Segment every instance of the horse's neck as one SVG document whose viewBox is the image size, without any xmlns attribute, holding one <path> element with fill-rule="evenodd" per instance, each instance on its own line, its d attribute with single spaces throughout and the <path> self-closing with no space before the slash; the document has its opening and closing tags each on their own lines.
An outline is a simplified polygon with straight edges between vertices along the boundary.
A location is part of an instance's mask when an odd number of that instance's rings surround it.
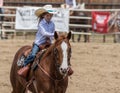
<svg viewBox="0 0 120 93">
<path fill-rule="evenodd" d="M 40 63 L 40 64 L 48 73 L 51 69 L 51 68 L 55 68 L 55 65 L 54 62 L 55 64 L 54 60 L 54 56 L 52 52 L 53 48 L 51 47 L 49 47 L 42 59 Z M 54 70 L 56 69 L 52 69 Z"/>
<path fill-rule="evenodd" d="M 48 50 L 47 54 L 48 52 L 48 55 L 44 56 L 42 63 L 41 61 L 40 64 L 46 72 L 50 74 L 53 78 L 56 78 L 56 76 L 60 76 L 60 75 L 57 71 L 57 69 L 55 65 L 56 65 L 54 57 L 55 57 L 55 56 L 52 51 L 54 49 Z"/>
</svg>

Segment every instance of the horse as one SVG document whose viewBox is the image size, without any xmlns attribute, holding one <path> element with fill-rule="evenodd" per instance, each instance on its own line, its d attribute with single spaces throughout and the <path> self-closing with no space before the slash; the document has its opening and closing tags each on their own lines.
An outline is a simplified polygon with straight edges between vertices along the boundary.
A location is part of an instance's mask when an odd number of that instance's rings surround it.
<svg viewBox="0 0 120 93">
<path fill-rule="evenodd" d="M 84 19 L 70 19 L 70 24 L 83 24 L 81 25 L 85 24 L 84 25 L 88 24 L 88 20 Z M 87 33 L 88 32 L 88 28 L 80 27 L 70 27 L 70 31 L 71 30 L 78 32 L 82 32 Z M 76 16 L 87 17 L 87 15 L 85 13 L 81 12 L 82 13 L 75 11 L 74 11 L 72 15 Z M 88 35 L 84 35 L 84 42 L 89 42 L 89 36 Z M 79 42 L 81 38 L 81 35 L 79 33 L 77 40 Z M 72 35 L 72 39 L 73 43 L 75 40 L 74 39 L 74 35 Z"/>
<path fill-rule="evenodd" d="M 27 78 L 22 78 L 24 77 L 19 76 L 17 72 L 20 68 L 17 64 L 17 62 L 23 53 L 28 50 L 31 49 L 31 46 L 24 46 L 19 49 L 16 53 L 14 57 L 14 58 L 10 73 L 10 81 L 13 89 L 11 93 L 25 93 L 29 91 L 30 91 L 33 93 L 65 93 L 67 89 L 68 85 L 68 71 L 71 65 L 70 59 L 71 57 L 71 46 L 69 41 L 71 37 L 71 32 L 70 32 L 66 35 L 58 35 L 56 31 L 54 34 L 54 36 L 55 40 L 53 44 L 48 47 L 45 51 L 42 57 L 37 59 L 37 56 L 31 66 L 31 68 L 34 67 L 34 64 L 38 64 L 37 65 L 36 69 L 30 69 L 29 71 L 29 75 L 28 73 Z"/>
<path fill-rule="evenodd" d="M 70 24 L 80 24 L 85 25 L 89 23 L 90 22 L 86 19 L 70 19 Z M 88 17 L 88 14 L 84 12 L 74 11 L 70 11 L 70 16 L 77 16 L 84 17 Z M 87 33 L 88 32 L 88 28 L 82 27 L 72 27 L 71 25 L 70 30 L 72 30 L 78 32 L 82 32 Z M 85 5 L 83 2 L 82 4 L 78 4 L 76 8 L 77 9 L 85 9 Z M 84 35 L 84 42 L 89 42 L 89 36 L 88 35 Z M 79 33 L 77 40 L 79 42 L 81 38 L 81 36 Z M 72 35 L 72 39 L 73 43 L 75 40 L 74 39 L 74 35 Z"/>
</svg>

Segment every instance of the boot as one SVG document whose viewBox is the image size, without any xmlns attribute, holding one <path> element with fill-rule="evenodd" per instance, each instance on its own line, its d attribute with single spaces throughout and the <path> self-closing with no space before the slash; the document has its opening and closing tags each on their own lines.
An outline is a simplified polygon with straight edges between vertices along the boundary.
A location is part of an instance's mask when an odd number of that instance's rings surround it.
<svg viewBox="0 0 120 93">
<path fill-rule="evenodd" d="M 24 67 L 19 69 L 17 73 L 19 73 L 17 74 L 24 78 L 26 78 L 28 74 L 30 67 L 29 63 L 26 67 L 25 65 Z"/>
</svg>

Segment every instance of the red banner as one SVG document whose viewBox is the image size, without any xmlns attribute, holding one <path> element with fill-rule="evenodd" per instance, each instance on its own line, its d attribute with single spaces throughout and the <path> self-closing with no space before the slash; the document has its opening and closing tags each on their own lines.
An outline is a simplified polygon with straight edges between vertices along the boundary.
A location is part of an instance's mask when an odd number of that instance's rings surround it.
<svg viewBox="0 0 120 93">
<path fill-rule="evenodd" d="M 108 21 L 110 14 L 109 12 L 92 12 L 92 27 L 93 31 L 101 33 L 107 33 L 108 31 Z"/>
</svg>

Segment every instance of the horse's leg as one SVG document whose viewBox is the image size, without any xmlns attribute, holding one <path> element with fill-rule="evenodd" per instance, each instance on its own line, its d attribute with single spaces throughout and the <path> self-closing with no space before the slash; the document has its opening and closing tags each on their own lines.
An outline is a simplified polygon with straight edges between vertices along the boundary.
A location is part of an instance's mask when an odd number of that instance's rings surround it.
<svg viewBox="0 0 120 93">
<path fill-rule="evenodd" d="M 72 42 L 76 42 L 74 40 L 74 34 L 72 34 Z"/>
<path fill-rule="evenodd" d="M 13 72 L 17 70 L 14 68 L 12 68 L 13 71 L 11 71 L 10 79 L 11 81 L 12 89 L 13 89 L 11 93 L 24 93 L 23 90 L 24 92 L 24 88 L 19 81 L 20 79 L 21 81 L 21 78 L 17 76 L 16 72 Z M 15 73 L 15 74 L 14 75 L 14 73 Z"/>
<path fill-rule="evenodd" d="M 24 93 L 25 91 L 24 92 L 25 88 L 19 83 L 17 81 L 14 87 L 13 85 L 13 91 L 10 93 Z"/>
<path fill-rule="evenodd" d="M 84 42 L 87 42 L 87 35 L 84 35 Z"/>
<path fill-rule="evenodd" d="M 77 41 L 79 42 L 81 38 L 81 35 L 78 35 L 78 37 Z"/>
<path fill-rule="evenodd" d="M 14 74 L 12 72 L 10 77 L 11 79 L 12 90 L 13 89 L 11 93 L 24 93 L 25 88 L 24 87 L 20 82 L 21 78 L 20 76 L 20 78 L 16 75 L 18 74 Z M 15 70 L 17 69 L 12 69 Z M 15 76 L 15 77 L 14 78 L 14 76 Z"/>
<path fill-rule="evenodd" d="M 90 42 L 90 35 L 87 35 L 87 42 Z M 89 32 L 91 30 L 88 28 L 87 27 L 86 32 Z"/>
<path fill-rule="evenodd" d="M 25 93 L 23 91 L 19 90 L 20 88 L 19 89 L 15 89 L 10 93 Z"/>
<path fill-rule="evenodd" d="M 89 42 L 89 36 L 88 35 L 84 35 L 84 42 Z M 87 29 L 83 29 L 84 33 L 87 33 Z"/>
<path fill-rule="evenodd" d="M 87 42 L 90 42 L 90 37 L 91 36 L 87 35 Z"/>
<path fill-rule="evenodd" d="M 79 33 L 77 40 L 79 42 L 80 42 L 81 36 Z M 83 29 L 79 29 L 81 33 L 82 30 Z"/>
<path fill-rule="evenodd" d="M 15 93 L 14 89 L 11 93 Z"/>
<path fill-rule="evenodd" d="M 73 33 L 72 36 L 72 42 L 75 42 L 74 35 Z M 76 28 L 71 29 L 74 31 L 76 31 Z"/>
</svg>

